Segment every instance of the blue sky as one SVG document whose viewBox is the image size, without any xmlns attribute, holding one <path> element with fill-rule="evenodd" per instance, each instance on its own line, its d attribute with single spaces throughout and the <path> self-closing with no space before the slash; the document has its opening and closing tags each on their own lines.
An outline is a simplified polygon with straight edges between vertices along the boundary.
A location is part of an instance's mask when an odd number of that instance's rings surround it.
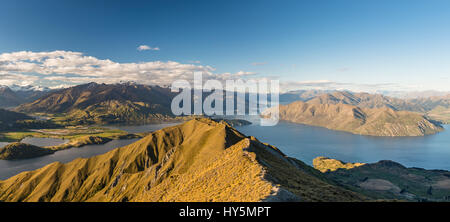
<svg viewBox="0 0 450 222">
<path fill-rule="evenodd" d="M 368 0 L 292 1 L 170 1 L 95 1 L 89 0 L 65 1 L 1 0 L 0 5 L 0 54 L 27 51 L 38 53 L 58 50 L 82 53 L 81 57 L 90 56 L 102 61 L 110 60 L 118 64 L 134 64 L 161 61 L 161 65 L 154 69 L 146 68 L 144 78 L 151 78 L 153 74 L 163 79 L 164 72 L 152 73 L 170 66 L 167 76 L 173 76 L 181 70 L 209 70 L 212 74 L 235 73 L 256 73 L 255 77 L 277 77 L 286 82 L 292 82 L 291 87 L 344 87 L 366 90 L 380 89 L 401 90 L 450 90 L 450 2 L 442 0 L 419 1 L 409 0 L 372 1 Z M 23 68 L 23 63 L 20 68 L 0 68 L 4 76 L 4 84 L 16 82 L 7 80 L 17 75 L 20 80 L 32 75 L 34 84 L 53 85 L 71 82 L 67 77 L 80 77 L 77 83 L 91 79 L 97 81 L 92 73 L 73 71 L 74 73 L 61 72 L 56 69 L 44 71 Z M 18 63 L 11 60 L 12 55 L 5 55 L 0 64 Z M 136 50 L 141 44 L 159 48 L 159 50 Z M 116 76 L 104 76 L 99 81 L 118 78 Z M 127 67 L 126 75 L 133 76 L 133 69 Z M 96 61 L 90 65 L 97 67 L 100 62 Z M 193 64 L 182 68 L 178 69 L 182 64 Z M 166 65 L 169 60 L 178 64 Z M 50 76 L 61 77 L 53 78 L 41 79 Z"/>
</svg>

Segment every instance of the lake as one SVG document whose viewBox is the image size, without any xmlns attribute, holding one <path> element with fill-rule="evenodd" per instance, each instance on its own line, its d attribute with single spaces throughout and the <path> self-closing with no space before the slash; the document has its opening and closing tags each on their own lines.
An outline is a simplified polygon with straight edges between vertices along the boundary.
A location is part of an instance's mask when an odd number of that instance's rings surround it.
<svg viewBox="0 0 450 222">
<path fill-rule="evenodd" d="M 22 138 L 21 142 L 24 143 L 42 147 L 49 146 L 56 146 L 69 142 L 69 140 L 67 140 L 56 138 L 47 138 L 31 137 L 27 137 L 23 139 Z"/>
<path fill-rule="evenodd" d="M 58 161 L 64 163 L 69 162 L 77 158 L 86 158 L 105 153 L 119 147 L 126 146 L 140 139 L 126 139 L 124 140 L 114 140 L 102 145 L 89 145 L 78 148 L 72 148 L 55 152 L 53 154 L 35 158 L 19 160 L 0 160 L 0 180 L 4 180 L 21 172 L 26 171 L 34 170 L 42 167 L 48 164 Z"/>
<path fill-rule="evenodd" d="M 299 159 L 312 166 L 312 160 L 319 156 L 325 156 L 331 158 L 335 158 L 347 162 L 358 162 L 369 163 L 376 162 L 380 160 L 392 160 L 402 164 L 408 167 L 418 167 L 428 169 L 441 169 L 450 170 L 450 125 L 444 125 L 445 131 L 436 134 L 420 137 L 379 137 L 355 135 L 350 133 L 330 130 L 325 128 L 304 125 L 285 122 L 280 122 L 275 126 L 259 126 L 259 118 L 251 117 L 238 117 L 255 123 L 247 126 L 237 126 L 236 129 L 248 136 L 254 136 L 263 142 L 268 143 L 277 147 L 287 155 Z M 144 126 L 117 126 L 117 128 L 135 133 L 150 131 L 147 129 L 152 129 L 152 125 Z"/>
<path fill-rule="evenodd" d="M 122 147 L 137 141 L 138 139 L 125 139 L 123 140 L 114 140 L 102 145 L 89 145 L 78 148 L 74 148 L 58 151 L 53 154 L 35 158 L 20 160 L 0 160 L 0 180 L 4 180 L 21 172 L 33 170 L 40 168 L 48 164 L 58 161 L 64 163 L 69 162 L 77 158 L 86 158 L 105 153 L 116 148 Z M 112 125 L 106 127 L 113 128 L 119 128 L 127 131 L 131 133 L 150 132 L 166 127 L 176 125 L 179 123 L 166 123 L 162 124 L 136 125 L 133 126 L 125 125 Z M 55 146 L 67 142 L 67 140 L 51 138 L 26 137 L 20 142 L 22 142 L 38 146 Z M 0 148 L 8 144 L 7 143 L 0 142 Z"/>
<path fill-rule="evenodd" d="M 380 160 L 392 160 L 408 167 L 418 167 L 428 169 L 441 169 L 450 170 L 450 125 L 444 125 L 445 130 L 437 134 L 420 137 L 379 137 L 355 135 L 350 133 L 330 130 L 324 128 L 284 122 L 280 122 L 278 125 L 271 127 L 267 126 L 265 127 L 255 124 L 246 126 L 235 127 L 241 132 L 245 134 L 254 136 L 263 142 L 268 143 L 277 147 L 287 155 L 301 160 L 310 165 L 315 157 L 324 156 L 341 160 L 347 162 L 358 162 L 369 163 L 376 162 Z"/>
<path fill-rule="evenodd" d="M 20 142 L 33 145 L 36 146 L 44 147 L 47 146 L 57 146 L 68 142 L 70 140 L 66 140 L 57 138 L 50 138 L 42 137 L 44 138 L 34 137 L 27 137 L 23 139 Z M 0 142 L 0 148 L 1 148 L 9 144 L 9 142 Z"/>
</svg>

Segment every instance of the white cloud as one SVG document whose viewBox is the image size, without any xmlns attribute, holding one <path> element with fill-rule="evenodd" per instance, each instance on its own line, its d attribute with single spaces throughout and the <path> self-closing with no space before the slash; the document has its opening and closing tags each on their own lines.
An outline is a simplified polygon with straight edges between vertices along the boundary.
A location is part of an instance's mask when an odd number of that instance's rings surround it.
<svg viewBox="0 0 450 222">
<path fill-rule="evenodd" d="M 39 52 L 22 51 L 20 52 L 6 53 L 0 54 L 0 72 L 7 73 L 10 78 L 2 78 L 2 82 L 9 83 L 15 81 L 13 76 L 17 76 L 21 78 L 29 77 L 31 82 L 44 81 L 50 86 L 65 84 L 71 85 L 89 82 L 108 83 L 115 83 L 123 81 L 133 81 L 144 84 L 170 85 L 174 80 L 181 79 L 189 80 L 193 78 L 193 72 L 203 72 L 203 79 L 215 79 L 222 80 L 253 75 L 254 73 L 241 71 L 236 73 L 214 73 L 215 69 L 213 67 L 194 64 L 184 64 L 172 61 L 163 62 L 161 61 L 154 61 L 138 63 L 121 63 L 112 61 L 108 59 L 100 59 L 91 56 L 87 56 L 80 52 L 63 51 Z"/>
<path fill-rule="evenodd" d="M 39 77 L 26 75 L 20 74 L 15 74 L 11 73 L 3 72 L 0 71 L 0 85 L 9 85 L 7 86 L 13 85 L 17 85 L 22 86 L 27 85 L 31 85 L 37 81 Z"/>
<path fill-rule="evenodd" d="M 153 48 L 147 45 L 142 45 L 138 46 L 137 50 L 140 51 L 145 51 L 149 50 L 158 51 L 160 50 L 159 47 L 155 47 Z"/>
<path fill-rule="evenodd" d="M 73 86 L 75 85 L 64 84 L 60 84 L 62 85 L 57 85 L 49 87 L 51 89 L 59 89 L 68 88 Z"/>
<path fill-rule="evenodd" d="M 0 85 L 42 85 L 50 87 L 79 84 L 91 82 L 104 83 L 115 83 L 127 81 L 132 81 L 143 84 L 170 85 L 173 81 L 181 79 L 192 80 L 194 72 L 203 72 L 203 80 L 214 79 L 222 81 L 241 78 L 250 79 L 277 79 L 276 77 L 262 76 L 258 76 L 253 72 L 240 71 L 235 73 L 216 73 L 214 68 L 210 66 L 197 64 L 185 64 L 173 61 L 153 61 L 137 63 L 121 63 L 105 59 L 101 59 L 94 57 L 85 55 L 81 52 L 63 51 L 39 52 L 22 51 L 16 52 L 0 54 Z M 284 92 L 291 90 L 304 89 L 327 89 L 375 92 L 382 90 L 405 90 L 407 91 L 418 88 L 417 86 L 403 85 L 391 83 L 369 84 L 363 84 L 339 82 L 327 80 L 314 80 L 312 81 L 280 81 L 280 89 Z"/>
</svg>

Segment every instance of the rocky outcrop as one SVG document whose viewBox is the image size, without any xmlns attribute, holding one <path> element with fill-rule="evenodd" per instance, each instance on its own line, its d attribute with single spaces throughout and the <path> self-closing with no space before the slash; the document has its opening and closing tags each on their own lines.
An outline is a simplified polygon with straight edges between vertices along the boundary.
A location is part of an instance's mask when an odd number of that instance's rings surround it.
<svg viewBox="0 0 450 222">
<path fill-rule="evenodd" d="M 327 172 L 331 171 L 335 171 L 339 169 L 350 169 L 364 165 L 364 163 L 346 163 L 339 160 L 327 158 L 328 157 L 318 157 L 313 160 L 313 164 L 314 168 L 324 173 Z"/>
</svg>

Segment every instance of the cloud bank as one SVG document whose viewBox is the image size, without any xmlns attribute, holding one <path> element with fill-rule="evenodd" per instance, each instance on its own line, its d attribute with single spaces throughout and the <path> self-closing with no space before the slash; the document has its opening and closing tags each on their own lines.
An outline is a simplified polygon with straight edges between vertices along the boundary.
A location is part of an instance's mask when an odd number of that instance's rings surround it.
<svg viewBox="0 0 450 222">
<path fill-rule="evenodd" d="M 137 63 L 122 63 L 86 55 L 80 52 L 64 51 L 37 52 L 25 51 L 18 51 L 20 52 L 4 53 L 0 54 L 0 85 L 33 85 L 54 88 L 66 87 L 91 82 L 104 83 L 108 84 L 133 81 L 141 84 L 158 85 L 166 86 L 171 84 L 173 81 L 183 79 L 188 80 L 192 80 L 194 72 L 202 72 L 204 80 L 213 79 L 221 81 L 232 79 L 252 79 L 256 80 L 265 79 L 275 79 L 278 77 L 258 76 L 253 72 L 240 71 L 235 73 L 216 73 L 215 68 L 195 62 L 185 64 L 173 61 L 153 61 Z M 368 84 L 345 83 L 326 80 L 317 80 L 313 81 L 280 81 L 280 88 L 282 92 L 301 89 L 349 90 L 359 92 L 376 92 L 394 90 L 399 91 L 411 91 L 419 88 L 416 86 L 406 86 L 393 83 Z"/>
<path fill-rule="evenodd" d="M 224 80 L 249 76 L 254 75 L 254 73 L 241 71 L 236 73 L 215 73 L 214 67 L 195 64 L 184 64 L 172 61 L 154 61 L 138 63 L 121 63 L 85 55 L 81 52 L 63 51 L 39 52 L 22 51 L 16 52 L 0 54 L 0 84 L 6 85 L 17 84 L 38 84 L 44 82 L 50 87 L 60 85 L 72 85 L 90 82 L 105 83 L 115 83 L 129 81 L 133 81 L 144 84 L 159 85 L 170 85 L 174 80 L 183 79 L 189 80 L 193 78 L 193 72 L 202 72 L 204 79 L 211 79 Z"/>
</svg>

